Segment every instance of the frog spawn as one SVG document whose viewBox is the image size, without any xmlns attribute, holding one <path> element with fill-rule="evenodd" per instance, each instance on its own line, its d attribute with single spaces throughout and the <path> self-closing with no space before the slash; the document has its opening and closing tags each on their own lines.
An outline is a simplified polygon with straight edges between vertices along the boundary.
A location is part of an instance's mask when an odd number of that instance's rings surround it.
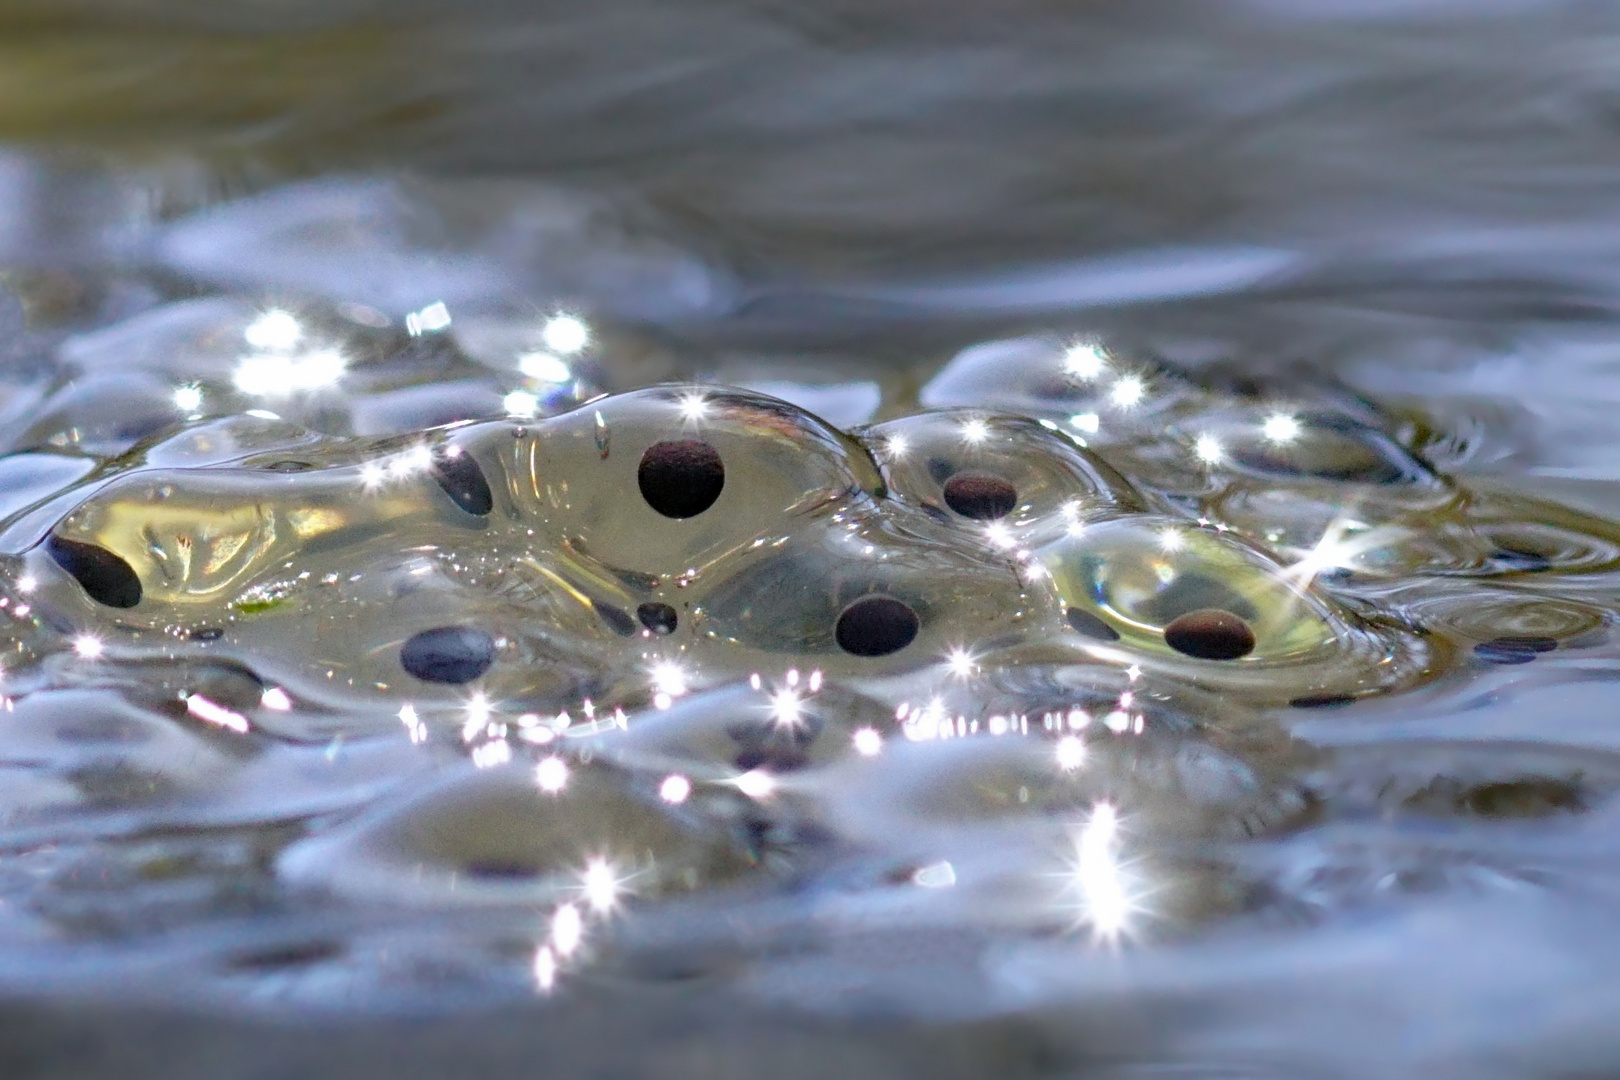
<svg viewBox="0 0 1620 1080">
<path fill-rule="evenodd" d="M 1082 337 L 1033 336 L 975 345 L 956 355 L 918 395 L 926 405 L 1015 410 L 1108 454 L 1108 460 L 1145 490 L 1157 492 L 1290 558 L 1330 560 L 1334 571 L 1383 579 L 1442 572 L 1484 577 L 1541 572 L 1590 572 L 1620 568 L 1620 536 L 1612 522 L 1543 500 L 1468 486 L 1439 474 L 1404 442 L 1399 424 L 1357 395 L 1321 379 L 1221 379 L 1219 364 L 1189 371 L 1134 346 Z"/>
<path fill-rule="evenodd" d="M 599 898 L 671 903 L 692 889 L 745 897 L 763 881 L 851 864 L 913 921 L 993 908 L 1018 931 L 1143 932 L 1245 911 L 1254 875 L 1238 863 L 1187 857 L 1174 847 L 1300 828 L 1333 793 L 1298 781 L 1298 747 L 1242 706 L 1336 703 L 1413 684 L 1447 664 L 1451 627 L 1436 640 L 1320 585 L 1336 562 L 1282 559 L 1173 485 L 1139 489 L 1062 426 L 977 409 L 926 414 L 845 436 L 784 403 L 736 391 L 678 386 L 611 398 L 547 421 L 471 425 L 382 440 L 317 439 L 275 422 L 214 421 L 159 441 L 7 528 L 45 632 L 27 643 L 55 678 L 102 682 L 158 656 L 245 667 L 255 676 L 239 694 L 199 675 L 176 687 L 186 711 L 160 720 L 218 739 L 224 715 L 288 745 L 407 729 L 413 743 L 470 742 L 474 766 L 420 794 L 407 791 L 287 849 L 276 865 L 289 885 L 369 903 L 544 905 L 553 931 L 535 951 L 536 978 L 564 970 Z M 1543 795 L 1549 807 L 1584 807 L 1607 792 L 1503 776 L 1444 797 L 1471 814 Z M 42 807 L 127 797 L 89 772 L 69 771 Z M 1243 738 L 1188 720 L 1222 713 L 1198 685 L 1231 697 Z M 1570 617 L 1545 633 L 1494 636 L 1572 643 L 1604 622 Z M 107 655 L 93 664 L 61 645 L 86 633 Z M 160 803 L 186 787 L 146 786 Z"/>
<path fill-rule="evenodd" d="M 1257 703 L 1286 701 L 1304 691 L 1347 693 L 1388 689 L 1422 675 L 1426 649 L 1389 628 L 1369 626 L 1256 549 L 1217 531 L 1146 513 L 1150 501 L 1086 450 L 1028 420 L 936 413 L 869 429 L 865 446 L 783 403 L 745 392 L 654 388 L 531 425 L 506 422 L 449 428 L 417 440 L 319 443 L 185 468 L 134 468 L 99 484 L 28 556 L 29 570 L 52 584 L 41 596 L 69 622 L 91 623 L 113 607 L 130 638 L 108 635 L 109 647 L 141 650 L 133 634 L 159 635 L 168 654 L 196 647 L 246 663 L 281 652 L 266 674 L 289 689 L 337 708 L 390 703 L 403 687 L 424 712 L 466 704 L 438 688 L 469 685 L 515 712 L 552 714 L 590 698 L 594 708 L 636 707 L 654 696 L 660 665 L 694 686 L 738 679 L 788 653 L 833 675 L 868 676 L 937 665 L 958 650 L 992 657 L 1055 654 L 1144 664 L 1196 680 L 1239 688 Z M 641 688 L 612 677 L 628 665 L 650 672 Z M 291 636 L 304 643 L 295 659 L 268 644 Z M 346 573 L 363 551 L 368 572 Z"/>
</svg>

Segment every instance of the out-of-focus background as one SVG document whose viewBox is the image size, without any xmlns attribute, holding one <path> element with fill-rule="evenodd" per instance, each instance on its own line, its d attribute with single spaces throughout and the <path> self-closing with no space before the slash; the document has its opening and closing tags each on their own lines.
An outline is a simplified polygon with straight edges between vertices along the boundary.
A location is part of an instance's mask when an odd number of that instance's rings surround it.
<svg viewBox="0 0 1620 1080">
<path fill-rule="evenodd" d="M 1455 464 L 1613 513 L 1620 458 L 1620 7 L 1592 0 L 22 0 L 0 0 L 0 281 L 34 339 L 27 357 L 0 344 L 1 382 L 25 388 L 43 352 L 108 373 L 122 348 L 167 349 L 161 318 L 121 338 L 107 327 L 212 292 L 330 302 L 357 326 L 389 327 L 444 306 L 476 361 L 476 328 L 575 312 L 662 376 L 691 374 L 833 385 L 874 378 L 901 398 L 956 349 L 994 336 L 1051 331 L 1120 335 L 1192 365 L 1225 358 L 1254 379 L 1307 367 L 1449 423 Z M 13 963 L 0 1016 L 0 1075 L 217 1077 L 394 1075 L 951 1076 L 1178 1078 L 1608 1075 L 1615 1058 L 1612 809 L 1569 831 L 1545 866 L 1538 833 L 1492 834 L 1507 871 L 1459 857 L 1432 877 L 1481 887 L 1373 919 L 1354 915 L 1256 948 L 1224 939 L 1078 971 L 1032 947 L 997 953 L 947 993 L 925 964 L 903 989 L 916 1009 L 861 1005 L 864 985 L 788 963 L 755 994 L 681 977 L 587 976 L 559 1000 L 436 1010 L 428 1020 L 366 1011 L 286 1021 L 96 998 L 97 961 L 38 973 L 40 995 L 19 991 Z M 1382 731 L 1575 743 L 1596 755 L 1613 752 L 1606 660 L 1577 658 L 1513 692 L 1479 689 L 1389 707 Z M 131 947 L 119 970 L 131 987 L 160 987 L 187 963 L 169 939 L 162 955 Z M 1314 850 L 1288 854 L 1301 895 L 1361 856 L 1353 842 L 1313 864 Z M 1438 825 L 1397 884 L 1418 892 L 1453 835 Z M 22 426 L 39 400 L 13 395 L 0 423 Z M 1376 738 L 1323 722 L 1344 745 Z M 403 430 L 419 402 L 388 403 Z"/>
<path fill-rule="evenodd" d="M 1322 0 L 1304 5 L 1256 0 L 949 4 L 696 0 L 682 4 L 397 0 L 193 3 L 185 0 L 8 0 L 0 14 L 0 136 L 11 146 L 0 252 L 12 260 L 96 258 L 150 216 L 306 177 L 385 177 L 406 169 L 437 182 L 413 224 L 423 245 L 453 246 L 470 231 L 588 227 L 570 214 L 671 242 L 716 268 L 711 292 L 671 285 L 668 306 L 696 316 L 732 315 L 766 294 L 777 317 L 818 325 L 838 320 L 803 297 L 833 298 L 870 317 L 887 303 L 936 316 L 1069 310 L 1101 302 L 1269 286 L 1324 291 L 1367 309 L 1491 320 L 1607 311 L 1617 271 L 1606 234 L 1615 214 L 1616 15 L 1608 5 L 1572 0 Z M 142 172 L 146 200 L 94 175 L 105 155 Z M 515 237 L 506 258 L 534 257 Z"/>
<path fill-rule="evenodd" d="M 187 0 L 7 0 L 0 16 L 0 262 L 13 266 L 135 266 L 242 287 L 332 292 L 398 312 L 441 300 L 472 308 L 566 305 L 706 344 L 762 350 L 781 364 L 816 350 L 829 362 L 903 364 L 996 330 L 1123 324 L 1193 358 L 1240 353 L 1252 362 L 1374 366 L 1365 380 L 1382 388 L 1465 390 L 1481 376 L 1576 436 L 1539 464 L 1580 474 L 1608 467 L 1574 447 L 1601 436 L 1613 400 L 1604 333 L 1620 284 L 1613 229 L 1620 162 L 1614 53 L 1620 18 L 1609 5 L 1581 0 L 1233 0 L 950 4 L 694 0 L 690 2 L 191 2 Z M 1535 374 L 1553 358 L 1580 377 L 1548 381 Z M 258 194 L 223 216 L 202 211 Z"/>
</svg>

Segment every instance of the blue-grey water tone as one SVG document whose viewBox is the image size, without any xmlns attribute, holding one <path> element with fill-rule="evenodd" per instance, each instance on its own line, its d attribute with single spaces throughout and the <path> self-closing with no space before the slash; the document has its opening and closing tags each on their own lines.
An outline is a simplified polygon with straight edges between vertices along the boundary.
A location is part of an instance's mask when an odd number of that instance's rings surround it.
<svg viewBox="0 0 1620 1080">
<path fill-rule="evenodd" d="M 1337 1078 L 1606 1076 L 1620 1069 L 1620 750 L 1611 691 L 1620 671 L 1620 12 L 1576 0 L 1168 0 L 1146 3 L 465 0 L 4 0 L 0 28 L 0 1071 L 9 1077 L 424 1076 Z"/>
</svg>

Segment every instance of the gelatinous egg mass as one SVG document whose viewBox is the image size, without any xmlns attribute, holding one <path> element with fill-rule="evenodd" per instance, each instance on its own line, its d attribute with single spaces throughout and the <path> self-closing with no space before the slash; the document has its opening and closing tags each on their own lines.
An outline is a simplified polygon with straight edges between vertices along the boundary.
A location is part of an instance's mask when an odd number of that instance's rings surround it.
<svg viewBox="0 0 1620 1080">
<path fill-rule="evenodd" d="M 1459 694 L 1482 716 L 1517 685 L 1573 663 L 1597 679 L 1613 616 L 1620 527 L 1589 513 L 1434 467 L 1407 423 L 1330 385 L 1238 386 L 1104 338 L 1033 337 L 966 347 L 910 397 L 895 388 L 847 431 L 786 400 L 741 388 L 635 378 L 655 362 L 574 313 L 484 324 L 429 306 L 400 329 L 357 309 L 191 299 L 70 340 L 63 353 L 86 378 L 52 389 L 0 471 L 0 897 L 65 956 L 89 941 L 138 965 L 185 945 L 165 969 L 197 994 L 267 995 L 275 977 L 320 1001 L 411 1000 L 452 977 L 489 995 L 552 993 L 599 964 L 613 979 L 667 966 L 751 988 L 789 954 L 830 987 L 891 976 L 862 941 L 923 930 L 968 950 L 1150 948 L 1224 925 L 1297 925 L 1364 902 L 1372 877 L 1387 896 L 1461 888 L 1462 871 L 1413 883 L 1369 857 L 1357 830 L 1398 830 L 1412 852 L 1434 839 L 1411 822 L 1535 819 L 1538 829 L 1594 809 L 1620 785 L 1620 766 L 1550 750 L 1527 764 L 1469 741 L 1466 719 L 1435 726 L 1408 755 L 1380 751 L 1355 725 L 1410 700 L 1433 712 Z M 275 931 L 250 949 L 235 941 L 232 918 Z"/>
</svg>

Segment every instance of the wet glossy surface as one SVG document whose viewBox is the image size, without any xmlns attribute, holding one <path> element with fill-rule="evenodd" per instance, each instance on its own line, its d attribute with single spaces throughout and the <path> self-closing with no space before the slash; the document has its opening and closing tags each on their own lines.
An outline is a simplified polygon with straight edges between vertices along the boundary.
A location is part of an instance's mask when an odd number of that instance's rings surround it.
<svg viewBox="0 0 1620 1080">
<path fill-rule="evenodd" d="M 1612 14 L 1581 3 L 1360 2 L 937 6 L 743 3 L 205 5 L 175 0 L 81 0 L 0 11 L 0 891 L 0 1050 L 55 1075 L 358 1075 L 431 1075 L 1316 1077 L 1606 1075 L 1615 1071 L 1618 582 Z"/>
<path fill-rule="evenodd" d="M 1159 955 L 1233 937 L 1288 938 L 1363 912 L 1535 885 L 1540 871 L 1497 849 L 1495 830 L 1575 828 L 1607 805 L 1606 759 L 1497 748 L 1459 733 L 1405 748 L 1299 737 L 1320 709 L 1415 710 L 1510 667 L 1606 663 L 1618 528 L 1599 517 L 1558 509 L 1558 540 L 1532 548 L 1546 504 L 1446 476 L 1401 442 L 1401 425 L 1367 402 L 1346 413 L 1327 384 L 1257 406 L 1156 360 L 1153 378 L 1096 339 L 1052 352 L 1038 389 L 840 431 L 784 400 L 707 383 L 665 384 L 511 416 L 383 435 L 349 434 L 349 420 L 375 396 L 342 384 L 366 327 L 320 341 L 295 313 L 269 306 L 239 325 L 236 368 L 176 387 L 164 429 L 106 444 L 113 409 L 85 405 L 13 461 L 97 452 L 51 487 L 21 488 L 5 519 L 6 808 L 13 979 L 50 957 L 110 970 L 217 933 L 219 954 L 187 944 L 169 993 L 365 1010 L 442 1002 L 450 954 L 457 999 L 565 994 L 674 932 L 685 964 L 738 988 L 784 978 L 777 937 L 808 917 L 830 937 L 920 933 L 986 958 L 1010 947 L 1079 956 Z M 233 413 L 242 373 L 268 334 L 292 370 L 318 348 L 346 358 L 320 386 L 255 390 L 267 410 Z M 449 324 L 378 351 L 370 378 L 395 387 L 425 349 L 459 360 Z M 919 394 L 938 401 L 1000 369 L 1011 344 L 968 348 Z M 765 919 L 783 929 L 744 940 L 697 911 Z M 234 925 L 275 939 L 274 960 L 243 964 Z M 889 975 L 852 955 L 834 962 L 881 994 Z M 579 359 L 611 373 L 615 359 L 577 324 Z M 461 921 L 472 910 L 524 914 L 519 923 Z M 356 917 L 372 929 L 300 929 Z"/>
</svg>

